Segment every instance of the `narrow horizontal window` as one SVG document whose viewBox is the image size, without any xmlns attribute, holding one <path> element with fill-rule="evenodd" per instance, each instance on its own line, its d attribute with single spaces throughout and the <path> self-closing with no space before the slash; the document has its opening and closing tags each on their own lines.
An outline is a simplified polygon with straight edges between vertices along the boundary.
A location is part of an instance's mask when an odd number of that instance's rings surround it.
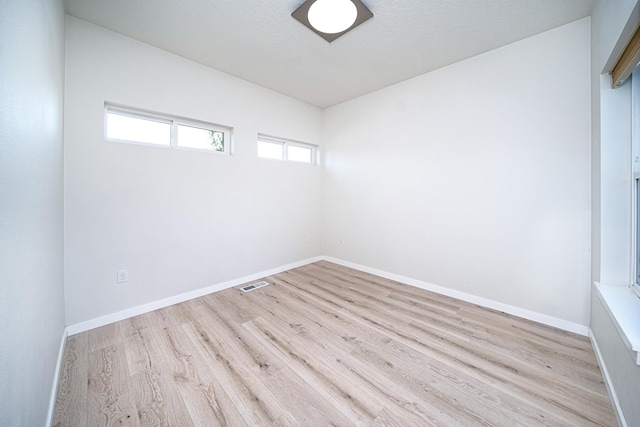
<svg viewBox="0 0 640 427">
<path fill-rule="evenodd" d="M 284 161 L 292 161 L 313 164 L 317 164 L 317 146 L 311 144 L 263 135 L 259 134 L 257 143 L 258 145 L 258 157 L 262 158 L 279 160 Z"/>
<path fill-rule="evenodd" d="M 273 142 L 262 140 L 258 140 L 258 156 L 262 158 L 281 160 L 285 160 L 283 155 L 284 151 L 284 143 Z"/>
<path fill-rule="evenodd" d="M 171 145 L 171 122 L 167 121 L 162 121 L 148 117 L 138 116 L 119 111 L 107 110 L 107 124 L 106 135 L 107 139 L 126 142 L 127 141 L 139 143 L 169 146 Z"/>
<path fill-rule="evenodd" d="M 107 104 L 105 108 L 105 138 L 111 141 L 150 145 L 206 151 L 224 154 L 230 154 L 231 134 L 231 128 L 183 118 L 146 112 L 123 107 L 112 106 Z"/>
<path fill-rule="evenodd" d="M 289 145 L 285 148 L 287 148 L 287 160 L 294 161 L 309 163 L 312 163 L 313 155 L 313 151 L 311 147 L 306 147 L 295 145 Z"/>
<path fill-rule="evenodd" d="M 225 152 L 225 146 L 226 140 L 224 131 L 179 124 L 177 127 L 177 141 L 179 147 L 183 147 L 196 149 L 211 150 L 219 152 Z"/>
</svg>

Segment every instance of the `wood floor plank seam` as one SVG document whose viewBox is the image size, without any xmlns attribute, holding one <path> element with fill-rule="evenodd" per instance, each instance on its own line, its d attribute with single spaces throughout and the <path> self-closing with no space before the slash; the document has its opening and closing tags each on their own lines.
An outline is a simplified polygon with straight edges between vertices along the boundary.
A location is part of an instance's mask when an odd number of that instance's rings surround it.
<svg viewBox="0 0 640 427">
<path fill-rule="evenodd" d="M 528 372 L 521 368 L 519 369 L 511 365 L 519 361 L 513 359 L 510 364 L 500 355 L 491 355 L 479 349 L 475 351 L 482 354 L 474 354 L 466 349 L 454 340 L 450 338 L 448 343 L 456 348 L 453 349 L 465 351 L 480 359 L 491 360 L 492 366 L 496 372 L 502 372 L 501 380 L 508 381 L 509 373 L 504 374 L 504 371 L 510 371 L 512 376 L 518 375 L 519 379 L 531 386 L 532 384 Z M 359 311 L 365 310 L 368 312 L 375 311 L 376 308 L 368 305 L 362 301 L 358 302 L 347 296 L 345 300 L 348 305 L 350 311 L 358 316 Z M 322 291 L 314 292 L 305 290 L 315 296 L 326 300 L 339 299 L 341 295 L 334 290 L 322 288 Z M 574 396 L 573 389 L 565 388 L 562 383 L 552 383 L 554 388 L 554 391 L 563 394 L 566 399 L 570 399 Z M 415 319 L 408 326 L 419 329 L 420 331 L 430 335 L 437 339 L 445 339 L 440 335 L 434 330 L 426 330 L 420 325 L 415 324 Z M 552 401 L 559 407 L 571 412 L 572 410 L 569 406 L 565 405 L 562 399 L 553 399 Z M 386 311 L 398 322 L 404 321 L 400 317 L 396 316 L 394 311 Z M 583 417 L 582 411 L 572 411 L 578 417 Z M 321 279 L 317 276 L 312 276 L 315 280 L 316 285 Z M 291 275 L 295 275 L 297 272 L 286 272 Z M 540 399 L 545 399 L 541 395 L 537 394 Z M 530 394 L 535 392 L 531 389 L 529 389 Z M 544 376 L 544 371 L 538 375 Z M 300 285 L 290 284 L 294 287 Z M 301 287 L 299 291 L 305 291 Z M 361 317 L 366 320 L 369 317 Z M 589 411 L 592 408 L 584 408 Z M 485 370 L 486 374 L 490 370 Z M 480 369 L 477 365 L 475 368 Z"/>
<path fill-rule="evenodd" d="M 321 261 L 263 278 L 271 284 L 248 293 L 231 288 L 68 337 L 63 355 L 52 426 L 166 425 L 171 426 L 473 426 L 613 426 L 618 425 L 590 341 L 585 337 L 326 261 Z"/>
<path fill-rule="evenodd" d="M 468 369 L 473 369 L 495 380 L 509 384 L 522 392 L 527 392 L 542 402 L 549 402 L 549 399 L 509 379 L 509 377 L 504 377 L 505 373 L 494 368 L 503 368 L 502 370 L 512 371 L 512 374 L 519 374 L 518 372 L 506 365 L 496 365 L 488 367 L 483 358 L 478 358 L 476 354 L 472 355 L 478 359 L 475 365 L 458 358 L 456 360 Z M 347 306 L 345 309 L 353 314 L 357 317 L 377 327 L 382 327 L 392 334 L 396 334 L 396 328 L 388 325 L 383 325 L 368 314 L 362 315 L 353 309 L 352 299 L 346 299 Z M 303 288 L 302 286 L 289 281 L 289 285 L 297 288 L 301 291 L 335 305 L 336 303 L 330 298 L 338 298 L 338 296 L 333 290 L 328 290 L 324 293 L 315 289 L 312 291 Z M 584 418 L 581 411 L 575 410 L 564 404 L 561 400 L 550 401 L 560 409 L 570 411 L 574 417 Z M 571 390 L 566 390 L 565 398 L 573 398 L 574 394 Z M 415 341 L 421 345 L 420 341 L 405 335 L 403 338 Z M 312 276 L 317 284 L 321 278 L 316 276 Z M 433 331 L 425 331 L 430 335 L 435 336 Z M 297 272 L 286 272 L 290 275 L 295 275 Z M 591 408 L 585 407 L 585 411 Z M 548 392 L 554 390 L 549 388 Z M 436 337 L 436 341 L 441 337 Z M 555 383 L 555 388 L 559 385 Z"/>
</svg>

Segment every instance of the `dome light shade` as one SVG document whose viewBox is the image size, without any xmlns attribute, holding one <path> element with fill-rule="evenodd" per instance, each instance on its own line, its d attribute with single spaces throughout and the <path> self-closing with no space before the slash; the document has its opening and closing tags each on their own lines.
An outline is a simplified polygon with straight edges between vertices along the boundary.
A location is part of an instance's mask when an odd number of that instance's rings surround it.
<svg viewBox="0 0 640 427">
<path fill-rule="evenodd" d="M 331 42 L 354 29 L 364 22 L 372 18 L 373 14 L 364 4 L 362 0 L 304 0 L 302 4 L 295 10 L 290 15 L 312 31 L 327 41 Z"/>
<path fill-rule="evenodd" d="M 335 34 L 346 30 L 352 26 L 356 20 L 357 16 L 357 9 L 354 3 L 350 0 L 316 0 L 309 9 L 308 14 L 309 23 L 318 31 L 329 34 Z"/>
</svg>

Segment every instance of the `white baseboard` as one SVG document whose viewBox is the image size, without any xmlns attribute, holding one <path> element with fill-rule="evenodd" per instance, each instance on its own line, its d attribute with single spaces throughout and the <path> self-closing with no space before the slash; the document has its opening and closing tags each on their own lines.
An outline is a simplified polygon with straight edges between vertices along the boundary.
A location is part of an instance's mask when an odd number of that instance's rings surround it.
<svg viewBox="0 0 640 427">
<path fill-rule="evenodd" d="M 440 286 L 403 276 L 331 257 L 324 256 L 322 259 L 334 263 L 399 282 L 444 295 L 468 302 L 530 320 L 567 331 L 579 334 L 584 336 L 588 336 L 589 332 L 588 326 L 583 325 L 571 322 L 551 316 L 509 305 Z"/>
<path fill-rule="evenodd" d="M 315 257 L 304 260 L 257 273 L 199 289 L 157 301 L 123 310 L 118 312 L 68 326 L 67 329 L 68 335 L 73 335 L 122 320 L 182 302 L 253 281 L 272 275 L 322 260 L 322 257 Z"/>
<path fill-rule="evenodd" d="M 56 393 L 64 348 L 65 341 L 68 336 L 86 331 L 158 309 L 250 282 L 295 268 L 323 260 L 371 274 L 468 302 L 571 332 L 590 337 L 610 395 L 613 402 L 616 415 L 621 426 L 627 427 L 620 406 L 598 347 L 589 327 L 532 311 L 494 301 L 418 280 L 335 258 L 327 256 L 319 256 L 228 281 L 167 298 L 68 326 L 64 332 L 60 347 L 58 358 L 58 364 L 53 382 L 47 425 L 51 425 L 55 403 Z"/>
<path fill-rule="evenodd" d="M 585 336 L 589 336 L 589 327 L 554 317 L 487 299 L 418 280 L 335 258 L 326 256 L 319 256 L 236 279 L 192 291 L 157 301 L 124 310 L 104 316 L 67 326 L 68 335 L 73 335 L 79 333 L 145 313 L 246 283 L 318 261 L 324 260 L 423 289 L 517 316 L 540 323 Z"/>
<path fill-rule="evenodd" d="M 605 363 L 596 339 L 590 328 L 589 329 L 589 336 L 599 365 L 601 369 L 604 381 L 611 400 L 612 404 L 619 426 L 623 427 L 627 427 L 628 425 L 625 418 L 618 398 Z"/>
<path fill-rule="evenodd" d="M 55 407 L 56 395 L 59 379 L 61 366 L 63 361 L 63 357 L 66 340 L 68 333 L 66 327 L 63 331 L 62 337 L 60 343 L 56 366 L 54 374 L 53 382 L 50 396 L 50 400 L 47 417 L 46 426 L 48 427 L 52 425 L 53 419 L 53 415 Z"/>
</svg>

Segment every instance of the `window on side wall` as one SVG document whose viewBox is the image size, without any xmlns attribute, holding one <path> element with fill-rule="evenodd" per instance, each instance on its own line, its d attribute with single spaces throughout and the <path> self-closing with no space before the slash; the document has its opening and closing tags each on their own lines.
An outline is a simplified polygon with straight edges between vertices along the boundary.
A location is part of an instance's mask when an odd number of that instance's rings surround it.
<svg viewBox="0 0 640 427">
<path fill-rule="evenodd" d="M 297 162 L 312 164 L 317 164 L 318 159 L 317 146 L 301 142 L 263 135 L 259 134 L 257 142 L 257 151 L 258 157 L 268 159 Z"/>
<path fill-rule="evenodd" d="M 209 123 L 167 115 L 153 113 L 125 107 L 112 106 L 107 104 L 105 108 L 105 139 L 111 141 L 192 150 L 197 150 L 229 155 L 231 151 L 231 128 Z"/>
<path fill-rule="evenodd" d="M 631 77 L 631 96 L 632 100 L 631 105 L 632 139 L 632 171 L 633 177 L 632 181 L 633 191 L 633 214 L 634 222 L 635 276 L 632 287 L 640 298 L 640 65 L 634 71 Z"/>
</svg>

